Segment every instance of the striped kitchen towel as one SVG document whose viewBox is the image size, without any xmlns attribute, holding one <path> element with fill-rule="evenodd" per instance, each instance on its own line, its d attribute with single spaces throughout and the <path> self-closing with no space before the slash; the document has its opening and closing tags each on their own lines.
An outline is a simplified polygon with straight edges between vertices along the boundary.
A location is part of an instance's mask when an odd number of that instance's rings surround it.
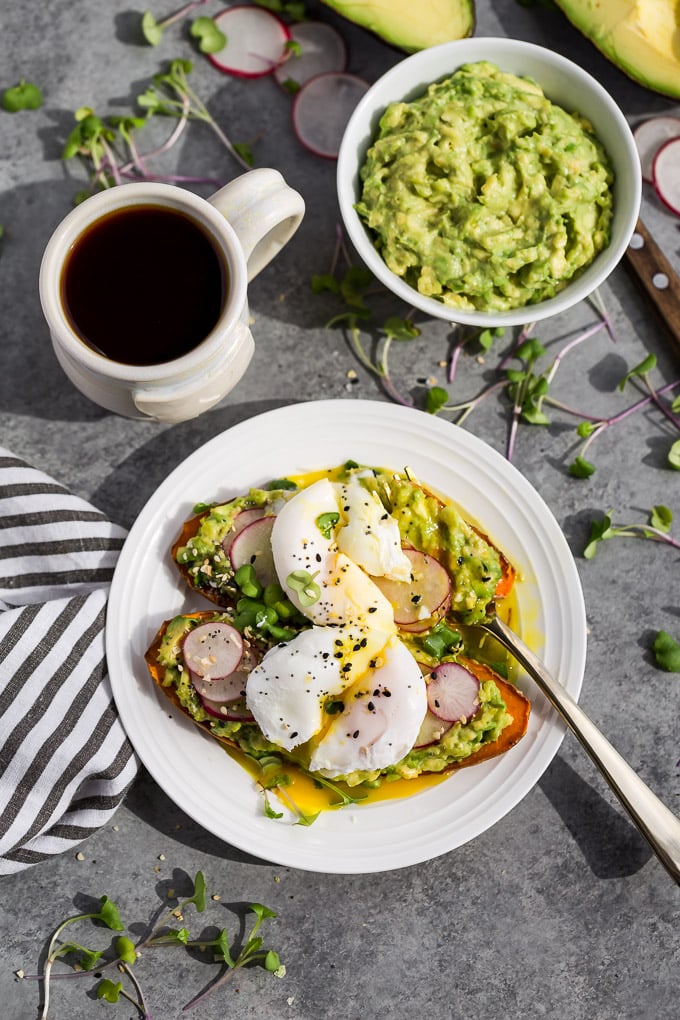
<svg viewBox="0 0 680 1020">
<path fill-rule="evenodd" d="M 125 537 L 125 530 L 107 520 L 103 514 L 9 452 L 0 447 L 0 875 L 17 872 L 76 846 L 106 823 L 117 809 L 137 771 L 138 763 L 116 713 L 106 669 L 104 638 L 106 602 L 115 564 Z"/>
</svg>

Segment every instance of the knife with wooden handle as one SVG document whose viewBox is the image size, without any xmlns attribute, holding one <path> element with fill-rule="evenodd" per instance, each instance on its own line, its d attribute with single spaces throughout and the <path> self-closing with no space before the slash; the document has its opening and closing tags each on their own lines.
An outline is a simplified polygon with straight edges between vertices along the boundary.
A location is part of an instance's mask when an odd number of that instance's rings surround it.
<svg viewBox="0 0 680 1020">
<path fill-rule="evenodd" d="M 680 354 L 680 277 L 649 233 L 643 222 L 639 219 L 625 256 L 627 265 L 634 275 L 639 285 L 655 307 L 657 313 Z"/>
</svg>

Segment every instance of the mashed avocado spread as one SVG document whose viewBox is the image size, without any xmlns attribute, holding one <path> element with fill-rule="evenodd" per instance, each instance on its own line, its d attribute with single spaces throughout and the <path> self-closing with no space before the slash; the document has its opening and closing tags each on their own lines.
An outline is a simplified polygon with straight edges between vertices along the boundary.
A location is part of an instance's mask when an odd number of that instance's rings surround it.
<svg viewBox="0 0 680 1020">
<path fill-rule="evenodd" d="M 378 133 L 361 170 L 362 191 L 356 209 L 375 236 L 375 246 L 390 269 L 425 296 L 438 298 L 455 309 L 502 311 L 541 301 L 556 294 L 610 243 L 613 174 L 607 156 L 589 123 L 577 113 L 571 114 L 549 101 L 534 81 L 502 71 L 488 61 L 464 65 L 449 78 L 431 85 L 425 94 L 411 102 L 397 102 L 388 106 L 380 121 Z"/>
</svg>

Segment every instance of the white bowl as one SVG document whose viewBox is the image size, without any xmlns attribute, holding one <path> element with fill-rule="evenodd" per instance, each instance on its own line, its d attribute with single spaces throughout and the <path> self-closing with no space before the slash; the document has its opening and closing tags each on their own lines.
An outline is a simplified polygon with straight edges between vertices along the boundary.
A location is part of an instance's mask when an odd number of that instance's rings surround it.
<svg viewBox="0 0 680 1020">
<path fill-rule="evenodd" d="M 641 199 L 641 168 L 632 133 L 622 113 L 607 91 L 588 73 L 565 57 L 539 46 L 518 40 L 476 37 L 447 43 L 410 55 L 383 75 L 361 99 L 346 127 L 338 157 L 337 186 L 341 215 L 349 236 L 362 260 L 379 280 L 407 303 L 432 317 L 479 326 L 509 326 L 543 319 L 562 312 L 584 299 L 607 278 L 623 256 L 635 227 Z M 494 312 L 458 310 L 421 294 L 386 267 L 353 205 L 359 200 L 359 172 L 378 129 L 380 117 L 390 102 L 416 99 L 433 82 L 448 76 L 464 63 L 488 60 L 508 72 L 535 79 L 550 100 L 571 112 L 578 112 L 589 120 L 608 154 L 615 173 L 613 218 L 610 243 L 587 268 L 553 298 L 511 310 Z"/>
</svg>

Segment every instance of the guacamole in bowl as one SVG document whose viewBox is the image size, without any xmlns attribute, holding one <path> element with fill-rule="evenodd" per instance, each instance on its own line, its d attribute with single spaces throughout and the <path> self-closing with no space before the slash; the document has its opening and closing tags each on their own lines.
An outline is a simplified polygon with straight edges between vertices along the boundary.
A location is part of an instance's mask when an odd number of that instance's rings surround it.
<svg viewBox="0 0 680 1020">
<path fill-rule="evenodd" d="M 430 316 L 477 327 L 524 325 L 562 312 L 589 296 L 609 275 L 625 253 L 637 221 L 641 195 L 640 165 L 631 131 L 620 109 L 602 86 L 584 70 L 552 50 L 519 40 L 475 37 L 436 46 L 402 60 L 379 78 L 358 104 L 346 128 L 338 157 L 337 190 L 344 227 L 358 254 L 376 278 L 409 305 Z"/>
<path fill-rule="evenodd" d="M 356 208 L 388 268 L 425 296 L 438 298 L 452 308 L 502 311 L 553 297 L 609 244 L 613 202 L 612 187 L 614 175 L 608 156 L 587 120 L 552 103 L 535 81 L 503 71 L 486 60 L 464 65 L 411 102 L 391 102 L 380 119 L 379 131 L 360 170 L 361 196 Z"/>
</svg>

